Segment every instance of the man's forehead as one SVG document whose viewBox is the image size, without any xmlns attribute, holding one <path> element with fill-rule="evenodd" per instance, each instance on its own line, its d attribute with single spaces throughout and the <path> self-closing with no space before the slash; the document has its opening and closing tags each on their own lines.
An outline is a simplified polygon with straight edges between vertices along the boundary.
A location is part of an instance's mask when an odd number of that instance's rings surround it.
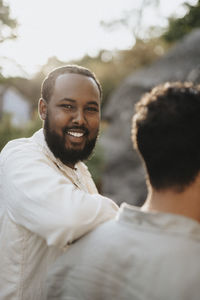
<svg viewBox="0 0 200 300">
<path fill-rule="evenodd" d="M 100 96 L 100 92 L 98 87 L 94 79 L 88 76 L 82 75 L 83 74 L 69 73 L 63 73 L 65 74 L 60 74 L 56 79 L 53 89 L 52 94 L 50 99 L 56 101 L 61 100 L 65 98 L 78 99 L 84 99 L 84 97 L 88 98 L 90 100 L 95 100 L 100 105 L 101 100 Z"/>
<path fill-rule="evenodd" d="M 88 76 L 82 74 L 72 73 L 63 73 L 65 74 L 61 74 L 56 78 L 55 85 L 62 84 L 64 82 L 65 84 L 70 83 L 68 84 L 73 83 L 85 81 L 86 82 L 91 82 L 93 85 L 94 83 L 97 88 L 98 88 L 96 83 L 94 79 Z"/>
<path fill-rule="evenodd" d="M 53 91 L 53 94 L 57 93 L 56 94 L 61 92 L 62 90 L 70 93 L 71 92 L 76 92 L 80 91 L 84 92 L 90 90 L 90 94 L 92 92 L 96 99 L 98 97 L 100 100 L 100 92 L 98 87 L 97 84 L 93 78 L 81 74 L 71 73 L 66 73 L 64 74 L 60 74 L 56 79 Z"/>
</svg>

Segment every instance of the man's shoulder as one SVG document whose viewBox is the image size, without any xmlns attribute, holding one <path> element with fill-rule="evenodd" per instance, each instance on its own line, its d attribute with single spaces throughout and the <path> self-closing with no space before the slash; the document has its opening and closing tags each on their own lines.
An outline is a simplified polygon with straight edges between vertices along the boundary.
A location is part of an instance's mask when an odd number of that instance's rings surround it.
<svg viewBox="0 0 200 300">
<path fill-rule="evenodd" d="M 112 219 L 112 220 L 106 222 L 100 225 L 89 233 L 80 239 L 74 244 L 73 243 L 73 247 L 69 247 L 67 255 L 72 257 L 72 261 L 75 258 L 80 256 L 80 248 L 81 250 L 81 255 L 88 257 L 88 253 L 93 253 L 94 257 L 99 257 L 97 256 L 102 255 L 114 247 L 119 243 L 119 240 L 123 239 L 123 229 L 118 223 L 116 219 Z"/>
<path fill-rule="evenodd" d="M 120 208 L 115 218 L 105 222 L 101 224 L 89 233 L 79 240 L 77 244 L 78 245 L 73 248 L 77 247 L 77 252 L 79 247 L 79 246 L 84 248 L 85 246 L 86 252 L 89 247 L 93 248 L 93 246 L 98 245 L 104 245 L 104 250 L 100 247 L 102 251 L 106 251 L 110 248 L 115 247 L 119 245 L 119 239 L 123 245 L 130 244 L 130 242 L 134 228 L 132 220 L 132 214 L 131 208 L 135 212 L 138 208 L 131 205 L 128 205 L 124 202 L 120 207 Z M 127 217 L 124 212 L 124 208 L 130 209 L 130 218 Z"/>
<path fill-rule="evenodd" d="M 20 138 L 12 140 L 7 143 L 2 150 L 0 154 L 1 161 L 4 161 L 10 158 L 21 156 L 23 156 L 27 153 L 31 154 L 31 153 L 35 152 L 34 153 L 40 152 L 40 148 L 38 144 L 36 142 L 34 138 L 35 133 L 33 136 L 26 138 Z"/>
</svg>

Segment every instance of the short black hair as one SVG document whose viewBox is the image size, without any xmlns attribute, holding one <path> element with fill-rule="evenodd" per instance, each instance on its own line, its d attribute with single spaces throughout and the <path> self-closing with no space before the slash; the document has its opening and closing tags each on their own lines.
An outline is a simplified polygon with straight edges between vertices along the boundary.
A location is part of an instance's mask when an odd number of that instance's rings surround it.
<svg viewBox="0 0 200 300">
<path fill-rule="evenodd" d="M 144 95 L 140 101 L 136 105 L 136 113 L 133 118 L 132 139 L 135 147 L 139 152 L 145 164 L 147 172 L 147 177 L 153 187 L 158 190 L 170 188 L 174 188 L 178 191 L 183 191 L 183 189 L 194 181 L 200 170 L 200 86 L 196 86 L 189 82 L 182 83 L 180 82 L 166 83 L 153 88 L 151 92 Z"/>
<path fill-rule="evenodd" d="M 41 97 L 48 103 L 50 100 L 54 88 L 55 82 L 58 76 L 69 73 L 78 74 L 86 76 L 92 78 L 95 82 L 98 88 L 100 95 L 100 99 L 102 96 L 102 89 L 100 83 L 93 72 L 86 68 L 81 66 L 75 65 L 67 65 L 55 69 L 48 74 L 44 80 L 41 87 Z"/>
</svg>

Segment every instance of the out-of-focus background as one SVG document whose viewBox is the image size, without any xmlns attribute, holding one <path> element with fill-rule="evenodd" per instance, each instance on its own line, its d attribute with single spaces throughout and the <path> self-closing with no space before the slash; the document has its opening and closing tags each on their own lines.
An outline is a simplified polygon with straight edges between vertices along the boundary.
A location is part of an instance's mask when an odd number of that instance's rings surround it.
<svg viewBox="0 0 200 300">
<path fill-rule="evenodd" d="M 23 136 L 29 136 L 42 126 L 37 114 L 37 103 L 40 96 L 40 87 L 42 81 L 49 71 L 56 67 L 70 63 L 77 64 L 90 68 L 98 77 L 103 87 L 102 116 L 101 134 L 94 154 L 87 164 L 101 193 L 112 198 L 118 203 L 126 202 L 137 205 L 141 205 L 145 199 L 146 194 L 145 179 L 143 168 L 136 152 L 132 149 L 131 136 L 131 120 L 134 110 L 134 105 L 144 93 L 150 90 L 154 85 L 167 81 L 192 81 L 196 83 L 200 83 L 200 1 L 194 0 L 108 0 L 72 0 L 0 0 L 0 151 L 9 140 Z"/>
</svg>

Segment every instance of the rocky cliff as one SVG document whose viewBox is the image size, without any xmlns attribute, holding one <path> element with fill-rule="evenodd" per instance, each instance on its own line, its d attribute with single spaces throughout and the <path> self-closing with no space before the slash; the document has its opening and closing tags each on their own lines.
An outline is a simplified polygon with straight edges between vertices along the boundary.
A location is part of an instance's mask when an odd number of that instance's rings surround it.
<svg viewBox="0 0 200 300">
<path fill-rule="evenodd" d="M 103 194 L 112 198 L 118 203 L 126 202 L 137 205 L 141 205 L 145 199 L 146 195 L 145 177 L 143 167 L 137 153 L 133 150 L 131 140 L 131 121 L 134 110 L 134 105 L 144 93 L 148 91 L 155 85 L 168 81 L 183 81 L 190 80 L 196 82 L 200 81 L 200 30 L 195 30 L 171 48 L 169 52 L 158 61 L 146 68 L 134 73 L 124 80 L 116 91 L 112 95 L 104 111 L 104 117 L 108 122 L 109 126 L 99 141 L 105 150 L 105 159 L 106 165 L 103 178 L 102 189 Z"/>
</svg>

